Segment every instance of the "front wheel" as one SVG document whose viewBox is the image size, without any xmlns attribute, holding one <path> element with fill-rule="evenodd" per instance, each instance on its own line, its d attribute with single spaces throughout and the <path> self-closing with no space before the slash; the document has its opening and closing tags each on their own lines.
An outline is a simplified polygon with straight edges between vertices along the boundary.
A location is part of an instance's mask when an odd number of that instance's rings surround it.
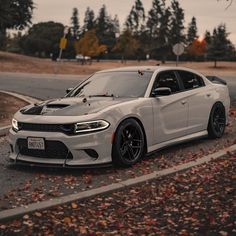
<svg viewBox="0 0 236 236">
<path fill-rule="evenodd" d="M 137 121 L 133 119 L 127 119 L 120 124 L 117 130 L 115 135 L 115 139 L 113 143 L 112 154 L 113 163 L 118 166 L 130 166 L 136 163 L 144 156 L 145 150 L 145 142 L 144 133 L 142 129 Z"/>
<path fill-rule="evenodd" d="M 226 118 L 225 109 L 222 103 L 216 103 L 213 107 L 211 111 L 208 126 L 208 133 L 210 138 L 219 138 L 223 136 L 225 128 L 226 122 Z"/>
</svg>

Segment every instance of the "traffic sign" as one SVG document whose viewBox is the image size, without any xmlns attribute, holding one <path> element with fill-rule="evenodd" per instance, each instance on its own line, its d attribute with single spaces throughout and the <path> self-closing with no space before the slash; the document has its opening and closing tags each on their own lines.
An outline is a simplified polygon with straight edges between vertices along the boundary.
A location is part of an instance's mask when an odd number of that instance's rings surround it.
<svg viewBox="0 0 236 236">
<path fill-rule="evenodd" d="M 60 46 L 59 44 L 60 49 L 65 49 L 67 44 L 67 39 L 64 37 L 63 36 L 60 40 Z"/>
<path fill-rule="evenodd" d="M 182 55 L 184 51 L 184 47 L 183 44 L 179 43 L 175 44 L 173 47 L 173 51 L 176 56 L 178 56 Z"/>
</svg>

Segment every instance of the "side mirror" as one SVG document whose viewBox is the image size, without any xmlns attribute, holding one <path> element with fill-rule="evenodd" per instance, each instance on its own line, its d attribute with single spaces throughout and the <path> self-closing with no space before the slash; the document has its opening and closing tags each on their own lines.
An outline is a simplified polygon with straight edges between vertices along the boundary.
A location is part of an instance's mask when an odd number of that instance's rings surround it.
<svg viewBox="0 0 236 236">
<path fill-rule="evenodd" d="M 167 87 L 161 87 L 154 89 L 154 91 L 152 93 L 152 95 L 156 97 L 159 96 L 167 96 L 171 94 L 171 89 Z"/>
<path fill-rule="evenodd" d="M 66 90 L 66 94 L 70 93 L 74 88 L 69 88 L 67 89 Z"/>
</svg>

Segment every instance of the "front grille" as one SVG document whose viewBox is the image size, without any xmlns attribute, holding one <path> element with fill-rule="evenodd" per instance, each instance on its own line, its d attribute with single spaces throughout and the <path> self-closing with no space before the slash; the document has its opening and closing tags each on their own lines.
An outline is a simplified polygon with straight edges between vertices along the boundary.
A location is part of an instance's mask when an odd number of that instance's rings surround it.
<svg viewBox="0 0 236 236">
<path fill-rule="evenodd" d="M 37 124 L 27 123 L 19 122 L 18 125 L 20 130 L 29 131 L 47 132 L 57 132 L 64 133 L 70 135 L 74 133 L 74 125 L 72 124 L 61 125 L 59 124 Z"/>
<path fill-rule="evenodd" d="M 20 155 L 36 157 L 41 158 L 60 159 L 73 159 L 73 158 L 71 151 L 70 153 L 68 149 L 62 142 L 58 141 L 50 141 L 46 140 L 45 143 L 45 150 L 40 150 L 28 149 L 28 146 L 27 139 L 19 139 L 18 138 L 17 143 L 19 150 Z"/>
</svg>

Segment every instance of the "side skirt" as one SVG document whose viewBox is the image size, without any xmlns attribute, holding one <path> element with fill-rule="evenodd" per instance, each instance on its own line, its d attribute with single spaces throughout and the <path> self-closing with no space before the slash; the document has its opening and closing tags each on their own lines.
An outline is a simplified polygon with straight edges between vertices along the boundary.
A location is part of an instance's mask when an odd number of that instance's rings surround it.
<svg viewBox="0 0 236 236">
<path fill-rule="evenodd" d="M 170 146 L 174 144 L 177 144 L 191 140 L 201 137 L 207 136 L 208 134 L 207 130 L 206 130 L 199 132 L 195 133 L 185 136 L 175 139 L 174 139 L 164 142 L 148 147 L 148 153 L 155 151 L 159 149 L 163 149 L 162 148 Z"/>
</svg>

